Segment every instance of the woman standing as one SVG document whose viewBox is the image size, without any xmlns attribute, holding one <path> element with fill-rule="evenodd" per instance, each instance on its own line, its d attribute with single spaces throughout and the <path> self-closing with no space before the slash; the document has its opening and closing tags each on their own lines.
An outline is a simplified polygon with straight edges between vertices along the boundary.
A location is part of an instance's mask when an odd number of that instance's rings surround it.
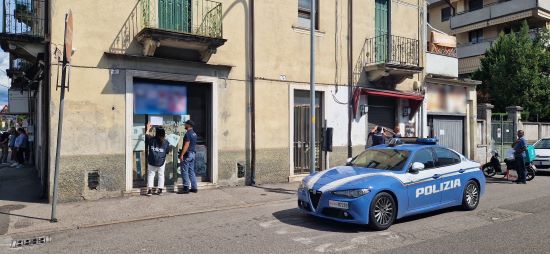
<svg viewBox="0 0 550 254">
<path fill-rule="evenodd" d="M 155 131 L 155 137 L 148 134 L 146 136 L 146 144 L 148 152 L 148 159 L 147 157 L 148 165 L 147 190 L 147 196 L 151 196 L 153 192 L 151 191 L 154 186 L 154 179 L 156 174 L 158 173 L 158 185 L 156 193 L 158 195 L 163 195 L 164 184 L 165 178 L 164 174 L 165 170 L 165 163 L 166 157 L 169 151 L 169 142 L 165 138 L 165 129 L 157 127 Z M 147 134 L 152 130 L 152 125 L 149 123 L 147 126 Z"/>
<path fill-rule="evenodd" d="M 17 129 L 18 134 L 17 138 L 15 140 L 15 146 L 17 163 L 16 168 L 21 168 L 24 166 L 25 162 L 24 156 L 26 152 L 28 145 L 28 137 L 26 131 L 22 128 Z"/>
</svg>

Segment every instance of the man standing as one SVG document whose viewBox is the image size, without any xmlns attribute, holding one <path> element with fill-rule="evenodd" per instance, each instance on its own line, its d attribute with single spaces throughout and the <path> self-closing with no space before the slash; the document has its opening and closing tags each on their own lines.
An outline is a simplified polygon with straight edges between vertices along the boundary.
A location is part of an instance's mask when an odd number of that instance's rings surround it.
<svg viewBox="0 0 550 254">
<path fill-rule="evenodd" d="M 163 193 L 165 178 L 164 174 L 165 172 L 165 163 L 166 157 L 169 151 L 169 142 L 165 138 L 165 130 L 162 128 L 156 128 L 154 137 L 150 135 L 146 134 L 146 144 L 148 151 L 148 159 L 147 157 L 148 165 L 147 188 L 147 196 L 152 196 L 152 189 L 154 186 L 154 182 L 155 174 L 158 173 L 158 185 L 156 195 L 163 195 Z M 150 123 L 147 126 L 147 133 L 151 132 L 152 126 Z"/>
<path fill-rule="evenodd" d="M 3 132 L 0 136 L 0 146 L 2 150 L 2 153 L 0 159 L 1 164 L 7 164 L 8 159 L 9 147 L 9 140 L 10 132 L 6 131 L 7 132 Z"/>
<path fill-rule="evenodd" d="M 181 173 L 183 181 L 183 189 L 182 193 L 187 195 L 190 191 L 196 193 L 197 193 L 197 185 L 195 173 L 194 169 L 196 152 L 195 148 L 197 139 L 197 134 L 193 131 L 194 123 L 191 119 L 185 122 L 185 127 L 186 131 L 183 142 L 183 146 L 182 151 L 180 156 L 181 166 Z"/>
<path fill-rule="evenodd" d="M 385 135 L 383 127 L 379 126 L 376 126 L 369 134 L 369 136 L 372 136 L 372 146 L 376 146 L 378 145 L 385 144 L 385 140 L 387 136 Z"/>
<path fill-rule="evenodd" d="M 525 160 L 527 148 L 527 144 L 525 139 L 524 136 L 524 131 L 522 130 L 518 130 L 517 134 L 518 138 L 513 144 L 512 146 L 514 150 L 514 157 L 517 174 L 518 174 L 518 178 L 515 182 L 518 184 L 526 184 L 526 177 Z"/>
</svg>

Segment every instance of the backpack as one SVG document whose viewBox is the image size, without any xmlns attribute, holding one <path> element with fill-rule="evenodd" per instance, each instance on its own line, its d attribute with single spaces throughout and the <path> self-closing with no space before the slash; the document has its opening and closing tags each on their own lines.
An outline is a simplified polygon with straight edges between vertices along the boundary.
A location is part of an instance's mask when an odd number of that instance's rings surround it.
<svg viewBox="0 0 550 254">
<path fill-rule="evenodd" d="M 526 162 L 531 162 L 535 159 L 536 155 L 535 153 L 535 149 L 533 145 L 529 145 L 527 146 L 526 157 Z"/>
</svg>

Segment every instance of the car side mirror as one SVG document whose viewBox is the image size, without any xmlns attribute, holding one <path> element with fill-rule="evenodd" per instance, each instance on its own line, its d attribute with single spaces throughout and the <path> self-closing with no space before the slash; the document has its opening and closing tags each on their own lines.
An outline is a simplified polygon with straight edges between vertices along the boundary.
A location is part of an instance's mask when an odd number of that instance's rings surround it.
<svg viewBox="0 0 550 254">
<path fill-rule="evenodd" d="M 351 166 L 352 164 L 351 163 L 353 160 L 353 158 L 348 158 L 346 161 L 346 166 Z"/>
<path fill-rule="evenodd" d="M 418 174 L 419 172 L 420 171 L 424 169 L 425 167 L 426 166 L 422 163 L 418 162 L 414 162 L 411 167 L 409 171 L 410 173 L 414 174 Z"/>
</svg>

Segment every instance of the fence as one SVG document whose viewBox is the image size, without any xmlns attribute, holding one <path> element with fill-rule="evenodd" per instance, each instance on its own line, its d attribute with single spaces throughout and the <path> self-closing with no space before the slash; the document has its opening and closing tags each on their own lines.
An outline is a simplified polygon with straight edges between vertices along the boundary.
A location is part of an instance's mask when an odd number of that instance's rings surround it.
<svg viewBox="0 0 550 254">
<path fill-rule="evenodd" d="M 45 18 L 46 6 L 44 0 L 4 0 L 3 2 L 2 19 L 2 33 L 7 34 L 39 38 L 43 38 L 45 31 Z"/>
<path fill-rule="evenodd" d="M 523 129 L 525 132 L 525 137 L 528 142 L 529 143 L 533 143 L 542 138 L 550 137 L 550 123 L 534 122 L 523 122 L 522 125 L 523 125 Z"/>
</svg>

